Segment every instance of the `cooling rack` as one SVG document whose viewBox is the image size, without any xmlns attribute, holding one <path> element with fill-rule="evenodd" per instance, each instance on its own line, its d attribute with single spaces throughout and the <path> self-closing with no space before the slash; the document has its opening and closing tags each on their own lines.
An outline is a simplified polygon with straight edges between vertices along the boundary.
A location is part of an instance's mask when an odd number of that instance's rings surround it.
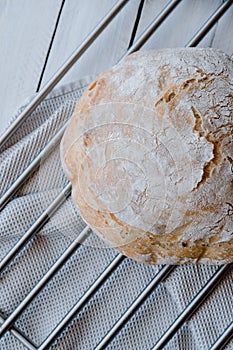
<svg viewBox="0 0 233 350">
<path fill-rule="evenodd" d="M 8 317 L 0 313 L 0 337 L 9 332 L 27 348 L 31 350 L 42 350 L 49 349 L 75 317 L 85 306 L 94 295 L 123 262 L 126 258 L 119 253 L 115 257 L 83 295 L 40 345 L 36 344 L 18 328 L 15 324 L 22 313 L 62 267 L 72 256 L 90 234 L 90 228 L 86 227 L 65 251 Z M 0 146 L 3 150 L 11 138 L 35 109 L 65 74 L 90 46 L 116 15 L 122 11 L 128 0 L 118 2 L 77 49 L 61 68 L 28 105 L 0 138 Z M 152 348 L 154 350 L 163 349 L 175 334 L 199 309 L 222 280 L 232 267 L 232 264 L 220 266 L 203 287 L 157 341 Z M 64 203 L 71 193 L 71 184 L 68 184 L 9 251 L 0 263 L 0 273 L 9 269 L 11 263 L 23 249 L 27 249 L 27 245 Z M 105 349 L 119 332 L 159 285 L 179 267 L 173 266 L 162 266 L 149 283 L 133 302 L 122 314 L 115 324 L 107 332 L 95 349 Z M 63 126 L 10 187 L 6 191 L 0 200 L 1 211 L 10 202 L 12 198 L 23 185 L 38 168 L 43 160 L 47 158 L 59 143 L 66 127 L 66 123 Z M 124 56 L 140 49 L 143 45 L 156 31 L 177 7 L 182 0 L 171 0 L 129 49 Z M 185 46 L 194 47 L 202 40 L 218 20 L 223 17 L 233 1 L 224 1 L 193 36 Z M 223 349 L 229 342 L 233 334 L 233 321 L 212 345 L 211 350 Z"/>
</svg>

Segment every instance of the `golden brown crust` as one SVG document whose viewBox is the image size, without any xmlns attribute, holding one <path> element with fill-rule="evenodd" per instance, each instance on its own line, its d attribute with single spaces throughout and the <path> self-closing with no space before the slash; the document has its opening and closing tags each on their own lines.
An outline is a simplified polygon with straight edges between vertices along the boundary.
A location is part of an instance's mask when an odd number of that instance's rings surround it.
<svg viewBox="0 0 233 350">
<path fill-rule="evenodd" d="M 135 53 L 124 59 L 121 63 L 99 76 L 86 90 L 77 105 L 61 144 L 61 154 L 64 170 L 71 181 L 73 190 L 72 197 L 85 221 L 107 242 L 124 254 L 141 262 L 160 264 L 200 263 L 221 264 L 233 261 L 233 155 L 232 141 L 233 129 L 233 65 L 231 59 L 220 51 L 209 49 L 168 49 L 156 51 Z"/>
</svg>

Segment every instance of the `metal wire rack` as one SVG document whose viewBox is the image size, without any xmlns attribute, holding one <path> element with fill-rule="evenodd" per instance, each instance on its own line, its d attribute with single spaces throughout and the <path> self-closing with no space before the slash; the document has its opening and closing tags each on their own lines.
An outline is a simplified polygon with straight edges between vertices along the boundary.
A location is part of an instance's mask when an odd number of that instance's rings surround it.
<svg viewBox="0 0 233 350">
<path fill-rule="evenodd" d="M 29 304 L 40 292 L 89 235 L 90 228 L 86 227 L 41 279 L 24 299 L 7 318 L 0 314 L 0 337 L 8 331 L 30 350 L 44 350 L 49 348 L 71 321 L 122 262 L 125 258 L 119 253 L 78 301 L 44 341 L 39 346 L 33 343 L 20 329 L 15 326 L 16 321 Z M 0 149 L 5 146 L 10 138 L 57 83 L 89 47 L 99 35 L 126 4 L 129 0 L 120 0 L 102 20 L 89 36 L 65 63 L 62 67 L 29 104 L 26 108 L 11 125 L 9 129 L 0 137 Z M 153 350 L 161 349 L 165 346 L 178 330 L 198 309 L 232 267 L 232 264 L 220 267 L 216 272 L 171 325 L 153 347 Z M 64 202 L 71 192 L 71 184 L 68 184 L 17 243 L 0 262 L 0 274 L 7 268 L 12 261 L 47 222 Z M 103 338 L 95 349 L 104 349 L 135 312 L 162 281 L 180 267 L 171 266 L 163 266 L 146 287 Z M 5 193 L 0 200 L 1 211 L 14 195 L 38 168 L 42 160 L 46 158 L 59 143 L 66 127 L 66 123 L 23 172 L 13 184 Z M 172 0 L 168 4 L 124 55 L 125 56 L 139 49 L 174 10 L 181 0 Z M 223 2 L 187 43 L 187 47 L 196 46 L 204 37 L 218 20 L 222 17 L 232 4 L 231 0 Z M 233 321 L 212 346 L 211 350 L 222 349 L 230 340 L 233 334 Z"/>
</svg>

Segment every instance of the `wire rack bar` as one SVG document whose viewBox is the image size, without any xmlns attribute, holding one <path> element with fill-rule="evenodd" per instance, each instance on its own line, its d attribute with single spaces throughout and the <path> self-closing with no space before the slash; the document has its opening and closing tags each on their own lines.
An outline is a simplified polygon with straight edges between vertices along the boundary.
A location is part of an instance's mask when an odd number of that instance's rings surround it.
<svg viewBox="0 0 233 350">
<path fill-rule="evenodd" d="M 191 39 L 186 45 L 187 46 L 192 47 L 196 46 L 200 42 L 213 26 L 224 14 L 229 8 L 233 3 L 233 0 L 228 0 L 230 1 L 226 1 L 219 6 L 216 10 L 208 19 L 204 24 L 195 34 Z"/>
<path fill-rule="evenodd" d="M 50 346 L 54 341 L 61 333 L 67 326 L 76 315 L 88 301 L 97 291 L 104 283 L 121 263 L 123 261 L 124 257 L 123 255 L 119 254 L 114 258 L 114 259 L 106 268 L 104 271 L 97 279 L 81 298 L 74 306 L 64 318 L 51 333 L 45 341 L 39 346 L 38 350 L 45 350 L 49 348 Z"/>
<path fill-rule="evenodd" d="M 167 330 L 151 350 L 160 350 L 164 348 L 164 347 L 178 330 L 197 310 L 203 303 L 229 270 L 231 269 L 232 265 L 225 265 L 218 269 L 218 270 L 210 279 L 206 284 L 193 299 L 191 302 L 174 322 Z"/>
<path fill-rule="evenodd" d="M 105 349 L 108 344 L 110 343 L 113 338 L 121 329 L 128 321 L 133 314 L 143 303 L 150 295 L 157 286 L 162 281 L 174 270 L 175 266 L 171 266 L 167 265 L 163 266 L 160 270 L 146 287 L 141 293 L 133 302 L 130 306 L 115 324 L 104 337 L 94 350 L 100 350 Z"/>
<path fill-rule="evenodd" d="M 24 345 L 27 349 L 32 350 L 37 350 L 37 346 L 24 334 L 23 333 L 20 329 L 14 326 L 13 326 L 10 331 L 10 333 Z M 0 316 L 0 324 L 2 324 L 5 320 L 6 318 L 1 315 Z"/>
<path fill-rule="evenodd" d="M 128 55 L 140 49 L 151 36 L 170 14 L 181 1 L 182 0 L 171 0 L 167 5 L 151 23 L 145 30 L 142 34 L 135 42 L 127 51 L 123 56 L 121 59 L 122 59 Z"/>
<path fill-rule="evenodd" d="M 37 295 L 42 289 L 53 277 L 56 273 L 66 262 L 70 257 L 87 237 L 88 235 L 88 231 L 91 229 L 87 226 L 65 251 L 55 263 L 42 278 L 17 307 L 10 316 L 6 318 L 6 319 L 3 323 L 0 328 L 0 336 L 2 336 L 12 325 L 22 313 L 28 305 Z"/>
<path fill-rule="evenodd" d="M 232 338 L 233 336 L 233 321 L 227 328 L 224 332 L 216 341 L 211 347 L 210 350 L 222 350 Z"/>
<path fill-rule="evenodd" d="M 57 209 L 58 209 L 71 193 L 71 184 L 69 183 L 48 207 L 40 216 L 35 222 L 21 238 L 16 244 L 7 254 L 1 261 L 0 264 L 0 273 L 8 266 L 11 261 L 20 251 L 26 244 L 42 227 L 47 222 Z"/>
<path fill-rule="evenodd" d="M 87 37 L 62 66 L 48 82 L 39 92 L 33 100 L 29 103 L 25 109 L 10 126 L 0 137 L 0 150 L 13 134 L 28 117 L 32 112 L 54 87 L 69 70 L 73 65 L 84 53 L 101 33 L 126 4 L 130 0 L 120 0 L 112 8 L 109 12 L 99 23 L 95 28 Z"/>
<path fill-rule="evenodd" d="M 22 186 L 38 168 L 46 159 L 60 142 L 68 123 L 67 121 L 62 127 L 49 142 L 45 147 L 34 159 L 31 163 L 22 173 L 17 179 L 10 187 L 0 199 L 0 212 L 5 207 L 12 197 Z"/>
</svg>

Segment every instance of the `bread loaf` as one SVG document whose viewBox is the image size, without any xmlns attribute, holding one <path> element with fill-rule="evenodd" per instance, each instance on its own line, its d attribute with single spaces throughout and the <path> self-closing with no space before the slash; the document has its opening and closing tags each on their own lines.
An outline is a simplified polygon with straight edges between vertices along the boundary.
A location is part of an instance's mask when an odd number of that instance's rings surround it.
<svg viewBox="0 0 233 350">
<path fill-rule="evenodd" d="M 105 240 L 107 244 L 129 257 L 145 263 L 160 264 L 200 263 L 217 264 L 233 262 L 233 142 L 233 61 L 221 51 L 205 48 L 179 48 L 135 53 L 124 59 L 117 65 L 102 74 L 88 87 L 79 101 L 61 143 L 61 157 L 64 170 L 72 185 L 72 196 L 83 218 L 93 230 Z"/>
</svg>

